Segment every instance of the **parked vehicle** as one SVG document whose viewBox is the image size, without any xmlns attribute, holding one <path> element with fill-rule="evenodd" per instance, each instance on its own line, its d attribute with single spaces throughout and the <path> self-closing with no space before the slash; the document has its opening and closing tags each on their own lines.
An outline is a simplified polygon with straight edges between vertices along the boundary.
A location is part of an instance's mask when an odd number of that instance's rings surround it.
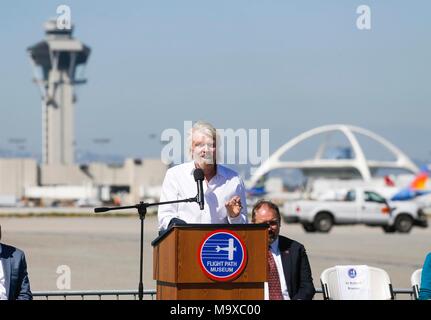
<svg viewBox="0 0 431 320">
<path fill-rule="evenodd" d="M 396 232 L 406 233 L 410 232 L 413 226 L 428 227 L 426 216 L 414 201 L 388 201 L 378 193 L 360 188 L 355 188 L 347 192 L 343 200 L 325 201 L 327 200 L 303 200 L 286 202 L 283 208 L 283 219 L 287 222 L 297 222 L 301 223 L 306 232 L 329 232 L 334 225 L 361 224 L 372 226 L 381 226 L 386 233 Z"/>
</svg>

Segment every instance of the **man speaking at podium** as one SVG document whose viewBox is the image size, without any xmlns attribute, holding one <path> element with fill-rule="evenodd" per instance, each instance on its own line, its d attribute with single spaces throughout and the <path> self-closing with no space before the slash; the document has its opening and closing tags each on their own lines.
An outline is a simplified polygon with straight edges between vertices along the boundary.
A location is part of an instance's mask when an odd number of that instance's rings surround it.
<svg viewBox="0 0 431 320">
<path fill-rule="evenodd" d="M 244 183 L 235 171 L 217 164 L 216 159 L 217 134 L 215 128 L 209 123 L 198 121 L 192 127 L 189 138 L 192 161 L 168 169 L 162 186 L 160 202 L 190 198 L 198 193 L 198 199 L 202 198 L 199 203 L 179 203 L 159 206 L 158 213 L 159 231 L 165 230 L 175 223 L 180 224 L 189 223 L 236 224 L 247 223 L 247 209 Z"/>
</svg>

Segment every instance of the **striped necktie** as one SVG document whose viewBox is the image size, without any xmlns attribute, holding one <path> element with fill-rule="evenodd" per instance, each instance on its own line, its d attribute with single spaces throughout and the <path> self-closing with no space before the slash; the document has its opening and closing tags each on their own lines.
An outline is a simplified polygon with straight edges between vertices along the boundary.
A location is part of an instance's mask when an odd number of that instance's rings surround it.
<svg viewBox="0 0 431 320">
<path fill-rule="evenodd" d="M 280 280 L 276 264 L 270 248 L 269 247 L 268 254 L 268 258 L 269 276 L 268 280 L 269 294 L 269 299 L 272 300 L 283 300 L 283 297 L 281 289 Z"/>
</svg>

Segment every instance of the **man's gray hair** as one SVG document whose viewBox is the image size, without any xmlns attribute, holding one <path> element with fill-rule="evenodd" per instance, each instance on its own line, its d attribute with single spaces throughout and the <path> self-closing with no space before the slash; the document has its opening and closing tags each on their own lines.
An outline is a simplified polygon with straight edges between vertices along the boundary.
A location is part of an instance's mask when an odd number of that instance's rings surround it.
<svg viewBox="0 0 431 320">
<path fill-rule="evenodd" d="M 188 147 L 188 152 L 189 160 L 192 160 L 193 156 L 192 153 L 192 149 L 193 133 L 195 132 L 199 132 L 213 139 L 216 145 L 217 150 L 218 150 L 219 142 L 219 137 L 216 129 L 213 125 L 208 122 L 200 120 L 194 124 L 190 130 L 189 130 L 187 139 Z M 216 156 L 220 153 L 216 152 Z"/>
</svg>

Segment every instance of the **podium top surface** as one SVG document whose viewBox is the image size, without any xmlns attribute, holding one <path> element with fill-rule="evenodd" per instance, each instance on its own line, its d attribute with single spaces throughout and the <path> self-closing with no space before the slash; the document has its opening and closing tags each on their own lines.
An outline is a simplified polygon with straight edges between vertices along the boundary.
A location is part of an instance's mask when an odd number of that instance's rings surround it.
<svg viewBox="0 0 431 320">
<path fill-rule="evenodd" d="M 155 239 L 151 243 L 152 246 L 156 246 L 159 243 L 165 238 L 175 229 L 205 229 L 207 228 L 212 230 L 219 229 L 226 229 L 230 230 L 241 229 L 257 229 L 268 228 L 268 224 L 186 224 L 182 225 L 176 225 L 166 230 Z"/>
</svg>

